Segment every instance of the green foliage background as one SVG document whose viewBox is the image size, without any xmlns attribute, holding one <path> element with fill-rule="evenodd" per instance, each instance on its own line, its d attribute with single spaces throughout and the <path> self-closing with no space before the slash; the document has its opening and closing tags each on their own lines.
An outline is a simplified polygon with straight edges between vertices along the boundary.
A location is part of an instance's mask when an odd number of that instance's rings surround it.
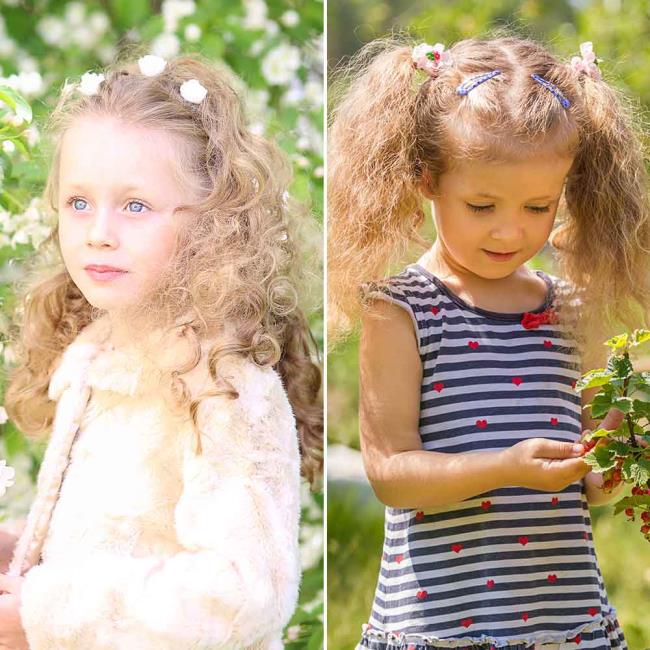
<svg viewBox="0 0 650 650">
<path fill-rule="evenodd" d="M 18 120 L 10 96 L 0 95 L 0 168 L 0 332 L 7 332 L 8 315 L 12 305 L 12 282 L 21 276 L 21 262 L 33 253 L 52 226 L 44 221 L 39 199 L 49 163 L 39 134 L 67 78 L 75 83 L 85 71 L 101 72 L 130 43 L 147 43 L 151 52 L 169 59 L 177 53 L 198 51 L 221 66 L 227 66 L 239 77 L 238 88 L 247 105 L 251 127 L 275 140 L 292 160 L 295 174 L 290 194 L 310 207 L 315 222 L 313 232 L 321 230 L 323 210 L 323 5 L 321 0 L 95 0 L 68 3 L 60 0 L 5 0 L 0 3 L 0 85 L 24 97 L 33 111 L 34 121 Z M 311 493 L 303 485 L 301 540 L 303 571 L 299 606 L 285 633 L 286 648 L 317 650 L 323 647 L 323 492 Z M 1 454 L 16 471 L 16 480 L 4 499 L 3 518 L 24 517 L 34 494 L 34 484 L 44 449 L 27 441 L 0 410 Z M 322 307 L 319 302 L 309 319 L 323 355 Z M 12 352 L 4 335 L 0 343 L 3 365 L 11 364 Z M 311 296 L 323 293 L 321 285 L 307 289 Z M 311 241 L 319 250 L 322 242 Z"/>
<path fill-rule="evenodd" d="M 577 54 L 581 42 L 591 40 L 607 81 L 621 88 L 644 117 L 650 101 L 650 0 L 496 0 L 489 2 L 478 0 L 450 0 L 446 2 L 394 0 L 328 0 L 328 82 L 334 69 L 368 41 L 395 32 L 409 31 L 419 42 L 451 44 L 461 38 L 487 36 L 492 29 L 506 27 L 509 31 L 546 42 L 556 54 L 567 59 Z M 370 490 L 352 482 L 330 481 L 328 485 L 328 622 L 328 644 L 334 648 L 353 648 L 369 615 L 378 573 L 383 535 L 383 509 Z M 650 547 L 633 524 L 628 524 L 623 515 L 613 516 L 613 505 L 591 508 L 595 546 L 609 596 L 618 613 L 630 650 L 645 650 L 650 647 L 650 625 L 646 606 L 650 600 Z M 358 339 L 353 337 L 328 355 L 328 441 L 358 449 Z M 531 267 L 557 272 L 548 248 L 528 263 Z M 432 243 L 436 237 L 433 228 L 429 222 L 423 232 Z M 408 261 L 414 261 L 421 253 L 415 250 Z"/>
</svg>

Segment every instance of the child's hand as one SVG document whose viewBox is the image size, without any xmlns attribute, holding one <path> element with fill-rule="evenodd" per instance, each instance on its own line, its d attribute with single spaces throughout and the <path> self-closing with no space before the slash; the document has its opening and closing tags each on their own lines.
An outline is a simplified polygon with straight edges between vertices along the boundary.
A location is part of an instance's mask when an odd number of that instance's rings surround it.
<svg viewBox="0 0 650 650">
<path fill-rule="evenodd" d="M 551 440 L 544 438 L 532 438 L 520 442 L 505 450 L 504 454 L 514 483 L 523 487 L 552 492 L 560 491 L 572 483 L 582 478 L 591 471 L 591 467 L 581 459 L 586 450 L 582 444 Z M 623 422 L 624 414 L 617 409 L 611 409 L 601 424 L 602 428 L 613 430 Z"/>
<path fill-rule="evenodd" d="M 19 611 L 21 602 L 21 592 L 24 578 L 0 574 L 0 598 L 0 650 L 29 650 L 29 645 L 22 624 Z"/>
</svg>

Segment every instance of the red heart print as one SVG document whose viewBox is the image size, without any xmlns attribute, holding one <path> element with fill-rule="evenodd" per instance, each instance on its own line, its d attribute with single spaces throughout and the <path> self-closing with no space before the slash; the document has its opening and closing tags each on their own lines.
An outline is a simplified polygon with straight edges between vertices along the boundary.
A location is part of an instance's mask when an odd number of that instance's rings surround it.
<svg viewBox="0 0 650 650">
<path fill-rule="evenodd" d="M 550 420 L 551 425 L 556 426 L 558 423 L 558 418 L 554 417 L 553 416 Z"/>
<path fill-rule="evenodd" d="M 490 500 L 485 500 L 487 501 L 482 501 L 481 506 L 484 510 L 487 510 L 492 504 Z"/>
<path fill-rule="evenodd" d="M 444 387 L 444 384 L 441 382 L 437 382 L 433 384 L 433 389 L 437 391 L 437 392 L 441 392 Z"/>
<path fill-rule="evenodd" d="M 451 548 L 453 552 L 458 553 L 461 551 L 463 547 L 462 544 L 456 543 L 457 544 L 452 544 Z"/>
<path fill-rule="evenodd" d="M 523 379 L 520 377 L 515 377 L 513 378 L 512 379 L 512 383 L 518 386 L 522 383 Z"/>
<path fill-rule="evenodd" d="M 430 311 L 433 315 L 437 315 L 438 314 L 440 310 L 439 307 L 435 306 L 432 306 Z"/>
<path fill-rule="evenodd" d="M 424 515 L 423 511 L 418 511 L 415 516 L 415 518 L 417 521 L 421 521 L 424 517 Z"/>
<path fill-rule="evenodd" d="M 528 543 L 529 539 L 527 536 L 520 536 L 518 539 L 519 543 L 525 546 Z"/>
<path fill-rule="evenodd" d="M 552 347 L 553 344 L 552 343 L 550 340 L 544 340 L 543 345 L 548 348 Z"/>
<path fill-rule="evenodd" d="M 489 589 L 493 588 L 495 583 L 493 579 L 489 579 L 488 581 L 487 579 L 487 586 Z"/>
<path fill-rule="evenodd" d="M 522 614 L 522 619 L 525 621 L 527 621 L 529 617 L 529 614 L 525 612 L 525 613 Z"/>
<path fill-rule="evenodd" d="M 407 646 L 407 650 L 416 650 L 416 646 L 414 644 L 410 644 Z"/>
<path fill-rule="evenodd" d="M 552 505 L 558 505 L 559 501 L 559 498 L 555 496 L 551 498 Z"/>
<path fill-rule="evenodd" d="M 486 427 L 487 425 L 487 420 L 483 419 L 476 421 L 476 426 L 477 426 L 482 429 Z"/>
<path fill-rule="evenodd" d="M 468 344 L 471 349 L 477 349 L 479 346 L 479 342 L 477 341 L 472 341 L 474 340 L 470 341 L 469 340 Z"/>
<path fill-rule="evenodd" d="M 589 615 L 591 616 L 595 616 L 599 611 L 599 609 L 594 607 L 590 607 L 588 610 Z"/>
<path fill-rule="evenodd" d="M 587 540 L 589 539 L 588 533 L 586 530 L 584 533 L 584 539 Z"/>
<path fill-rule="evenodd" d="M 575 638 L 570 640 L 572 641 L 579 645 L 580 644 L 582 639 L 580 634 L 579 634 L 574 637 Z"/>
<path fill-rule="evenodd" d="M 574 381 L 572 381 L 571 386 L 574 390 L 575 389 L 577 381 L 575 379 Z"/>
<path fill-rule="evenodd" d="M 423 600 L 427 598 L 428 594 L 429 593 L 425 590 L 420 590 L 422 591 L 418 591 L 416 595 L 419 600 Z"/>
<path fill-rule="evenodd" d="M 403 560 L 403 554 L 400 554 L 396 556 L 395 559 L 396 562 L 399 563 Z"/>
<path fill-rule="evenodd" d="M 555 574 L 549 574 L 547 577 L 548 581 L 551 582 L 556 582 L 557 580 L 557 575 Z"/>
<path fill-rule="evenodd" d="M 473 619 L 469 618 L 468 619 L 464 619 L 461 621 L 461 625 L 466 628 L 470 627 L 473 623 Z"/>
</svg>

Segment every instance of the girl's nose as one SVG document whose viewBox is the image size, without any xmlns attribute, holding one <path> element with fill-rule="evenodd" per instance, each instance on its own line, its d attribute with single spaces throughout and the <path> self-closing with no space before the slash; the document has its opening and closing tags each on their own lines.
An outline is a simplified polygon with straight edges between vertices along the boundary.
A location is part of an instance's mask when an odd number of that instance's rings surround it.
<svg viewBox="0 0 650 650">
<path fill-rule="evenodd" d="M 102 248 L 107 247 L 113 248 L 117 246 L 117 239 L 114 232 L 113 222 L 110 209 L 102 208 L 97 210 L 91 219 L 88 227 L 87 238 L 87 243 L 89 246 Z"/>
<path fill-rule="evenodd" d="M 523 240 L 524 230 L 515 220 L 509 220 L 511 221 L 504 222 L 494 227 L 490 233 L 493 239 L 503 242 L 511 242 L 515 243 Z"/>
</svg>

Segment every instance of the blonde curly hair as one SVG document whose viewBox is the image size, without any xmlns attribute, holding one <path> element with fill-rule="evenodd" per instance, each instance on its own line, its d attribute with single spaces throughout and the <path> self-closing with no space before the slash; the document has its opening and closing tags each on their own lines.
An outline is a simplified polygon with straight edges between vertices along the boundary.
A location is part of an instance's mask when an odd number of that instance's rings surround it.
<svg viewBox="0 0 650 650">
<path fill-rule="evenodd" d="M 196 428 L 198 403 L 210 394 L 238 395 L 218 373 L 219 360 L 231 354 L 247 357 L 260 366 L 272 366 L 279 372 L 296 417 L 302 460 L 302 472 L 313 488 L 322 471 L 323 423 L 319 350 L 298 300 L 298 289 L 312 281 L 305 260 L 318 258 L 316 249 L 306 254 L 299 252 L 301 233 L 314 221 L 303 207 L 286 195 L 292 171 L 277 146 L 247 129 L 242 104 L 229 74 L 197 54 L 183 55 L 168 61 L 163 71 L 154 77 L 142 75 L 133 51 L 104 71 L 105 79 L 95 95 L 63 91 L 45 130 L 53 147 L 51 168 L 43 195 L 55 223 L 58 202 L 58 173 L 62 136 L 80 116 L 114 117 L 126 124 L 163 131 L 179 141 L 177 171 L 189 195 L 199 200 L 178 209 L 191 211 L 192 218 L 184 221 L 178 235 L 174 256 L 161 274 L 159 285 L 139 303 L 132 314 L 155 327 L 174 327 L 191 341 L 196 351 L 191 367 L 179 368 L 170 374 L 173 394 L 188 408 Z M 84 298 L 62 263 L 56 227 L 34 260 L 23 287 L 16 313 L 14 332 L 17 363 L 11 374 L 5 401 L 8 414 L 22 431 L 34 438 L 50 431 L 56 405 L 47 399 L 49 378 L 63 351 L 86 325 L 102 314 Z M 196 366 L 202 357 L 201 341 L 211 340 L 206 362 L 215 385 L 211 392 L 192 397 L 181 375 Z M 201 104 L 189 103 L 178 92 L 182 82 L 196 78 L 208 91 Z M 201 451 L 200 434 L 197 429 L 197 451 Z"/>
<path fill-rule="evenodd" d="M 575 71 L 534 40 L 507 35 L 484 40 L 473 38 L 459 41 L 448 50 L 453 63 L 435 68 L 427 78 L 415 70 L 412 61 L 413 40 L 403 37 L 376 40 L 365 46 L 337 75 L 328 148 L 328 342 L 334 344 L 358 324 L 361 306 L 358 288 L 363 281 L 381 281 L 413 242 L 429 248 L 418 231 L 424 218 L 423 197 L 418 188 L 425 172 L 435 182 L 457 160 L 514 161 L 542 152 L 573 157 L 557 224 L 550 238 L 564 282 L 559 292 L 558 315 L 572 325 L 585 365 L 602 364 L 605 354 L 603 340 L 622 329 L 646 326 L 650 303 L 650 228 L 647 174 L 644 164 L 642 123 L 630 102 L 610 84 Z M 502 73 L 462 98 L 455 91 L 467 78 L 499 68 Z M 556 85 L 571 104 L 566 110 L 552 93 L 530 78 L 534 72 Z"/>
</svg>

